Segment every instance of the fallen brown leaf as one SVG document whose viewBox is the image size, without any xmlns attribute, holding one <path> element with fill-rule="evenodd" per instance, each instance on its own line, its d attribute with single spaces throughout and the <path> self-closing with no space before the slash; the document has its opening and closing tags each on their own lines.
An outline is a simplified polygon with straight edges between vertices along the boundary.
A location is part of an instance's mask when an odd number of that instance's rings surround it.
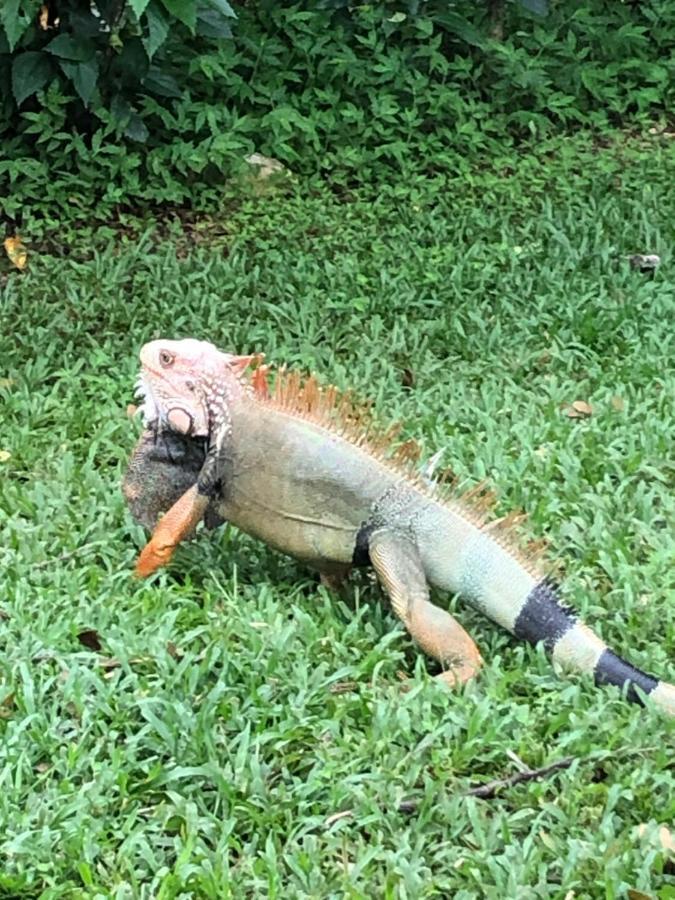
<svg viewBox="0 0 675 900">
<path fill-rule="evenodd" d="M 99 666 L 105 670 L 112 670 L 120 667 L 121 665 L 120 660 L 114 657 L 100 657 L 98 661 Z"/>
<path fill-rule="evenodd" d="M 416 381 L 416 377 L 414 371 L 410 368 L 405 367 L 402 371 L 400 379 L 401 385 L 405 388 L 409 389 L 414 387 Z"/>
<path fill-rule="evenodd" d="M 331 693 L 338 694 L 349 692 L 356 690 L 358 686 L 358 683 L 354 681 L 347 681 L 343 682 L 338 682 L 331 684 L 330 689 L 329 689 Z"/>
<path fill-rule="evenodd" d="M 648 895 L 638 890 L 634 889 L 627 889 L 627 897 L 631 900 L 656 900 L 652 895 Z"/>
<path fill-rule="evenodd" d="M 25 270 L 27 263 L 27 250 L 18 234 L 13 237 L 9 237 L 4 240 L 4 247 L 7 255 L 11 263 L 20 270 Z"/>
<path fill-rule="evenodd" d="M 126 408 L 126 416 L 129 418 L 133 418 L 136 414 L 138 410 L 137 406 L 133 404 L 129 404 Z"/>
<path fill-rule="evenodd" d="M 353 816 L 353 810 L 345 810 L 340 812 L 332 814 L 326 818 L 324 823 L 324 827 L 329 827 L 336 822 L 344 818 Z"/>
<path fill-rule="evenodd" d="M 180 648 L 172 641 L 168 641 L 166 647 L 168 654 L 173 658 L 177 660 L 181 659 L 184 655 L 184 651 Z"/>
<path fill-rule="evenodd" d="M 81 644 L 91 650 L 97 652 L 102 649 L 102 644 L 100 636 L 96 630 L 92 629 L 86 629 L 78 632 L 77 637 Z"/>
<path fill-rule="evenodd" d="M 570 418 L 584 418 L 590 416 L 593 411 L 592 407 L 586 402 L 582 400 L 576 400 L 566 407 L 566 415 Z"/>
<path fill-rule="evenodd" d="M 670 854 L 675 854 L 675 839 L 669 828 L 664 825 L 659 826 L 656 833 L 654 826 L 650 826 L 642 822 L 637 829 L 637 833 L 640 838 L 645 838 L 652 839 L 656 836 L 661 847 L 665 851 Z"/>
</svg>

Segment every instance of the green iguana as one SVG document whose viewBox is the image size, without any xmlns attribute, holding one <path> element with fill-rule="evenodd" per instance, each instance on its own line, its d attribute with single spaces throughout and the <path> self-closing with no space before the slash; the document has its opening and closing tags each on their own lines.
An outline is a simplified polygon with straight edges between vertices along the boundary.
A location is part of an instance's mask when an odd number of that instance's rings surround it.
<svg viewBox="0 0 675 900">
<path fill-rule="evenodd" d="M 372 565 L 398 616 L 422 649 L 440 662 L 444 670 L 438 677 L 452 685 L 474 677 L 482 661 L 474 641 L 450 614 L 429 601 L 429 585 L 456 593 L 518 638 L 544 645 L 561 664 L 594 676 L 597 682 L 625 687 L 628 698 L 641 703 L 641 693 L 675 716 L 675 686 L 647 675 L 619 657 L 561 602 L 559 589 L 535 558 L 519 550 L 511 534 L 511 519 L 488 523 L 480 496 L 453 498 L 438 481 L 419 469 L 416 450 L 409 441 L 392 450 L 395 432 L 373 430 L 372 419 L 332 386 L 321 388 L 315 378 L 279 371 L 271 395 L 267 386 L 267 367 L 258 364 L 250 378 L 245 369 L 261 357 L 228 355 L 207 342 L 156 340 L 142 347 L 140 385 L 146 429 L 134 452 L 125 481 L 125 494 L 136 517 L 148 524 L 157 512 L 170 506 L 138 560 L 136 573 L 143 577 L 168 562 L 177 544 L 192 532 L 200 519 L 216 525 L 219 517 L 314 568 L 334 586 L 355 566 Z"/>
</svg>

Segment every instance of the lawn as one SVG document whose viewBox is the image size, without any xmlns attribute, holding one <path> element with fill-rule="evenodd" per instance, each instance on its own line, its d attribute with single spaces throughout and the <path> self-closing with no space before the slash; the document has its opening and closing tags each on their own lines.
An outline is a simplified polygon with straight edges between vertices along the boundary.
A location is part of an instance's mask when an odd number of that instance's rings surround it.
<svg viewBox="0 0 675 900">
<path fill-rule="evenodd" d="M 413 646 L 369 577 L 360 573 L 341 598 L 327 593 L 304 568 L 230 529 L 204 535 L 180 549 L 170 569 L 141 584 L 129 575 L 144 535 L 125 510 L 118 483 L 139 427 L 127 417 L 141 343 L 158 336 L 197 336 L 234 351 L 265 350 L 269 361 L 299 365 L 372 398 L 384 417 L 400 418 L 429 455 L 438 449 L 467 483 L 487 478 L 499 491 L 499 509 L 525 508 L 533 537 L 546 536 L 569 581 L 568 597 L 613 647 L 655 675 L 675 680 L 675 560 L 673 471 L 675 147 L 635 140 L 597 149 L 580 137 L 449 180 L 401 179 L 378 192 L 333 193 L 310 182 L 225 202 L 221 214 L 191 223 L 72 231 L 32 249 L 26 271 L 0 273 L 0 568 L 0 897 L 223 898 L 227 897 L 566 898 L 675 897 L 675 866 L 659 842 L 675 818 L 673 726 L 655 711 L 626 704 L 617 690 L 555 672 L 543 652 L 517 643 L 454 598 L 444 599 L 475 637 L 488 663 L 478 680 L 454 694 L 433 682 L 434 665 Z M 467 793 L 476 785 L 573 756 L 571 766 L 482 799 Z M 635 252 L 659 253 L 663 264 L 653 277 L 630 269 L 625 255 Z M 592 407 L 592 415 L 571 419 L 565 405 L 581 399 Z"/>
</svg>

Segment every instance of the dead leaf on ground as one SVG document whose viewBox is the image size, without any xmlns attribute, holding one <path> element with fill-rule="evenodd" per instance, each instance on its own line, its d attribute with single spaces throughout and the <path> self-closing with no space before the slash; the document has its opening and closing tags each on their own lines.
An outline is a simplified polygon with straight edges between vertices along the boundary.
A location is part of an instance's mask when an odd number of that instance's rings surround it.
<svg viewBox="0 0 675 900">
<path fill-rule="evenodd" d="M 126 416 L 129 418 L 133 418 L 138 411 L 138 406 L 132 404 L 128 404 L 126 408 Z"/>
<path fill-rule="evenodd" d="M 331 684 L 329 689 L 331 693 L 338 694 L 350 692 L 356 690 L 358 686 L 358 683 L 354 681 L 345 681 L 343 682 L 338 682 Z"/>
<path fill-rule="evenodd" d="M 415 386 L 416 378 L 414 371 L 410 368 L 406 367 L 407 368 L 403 368 L 400 379 L 401 385 L 405 388 L 410 389 Z"/>
<path fill-rule="evenodd" d="M 27 251 L 19 235 L 4 239 L 4 247 L 7 255 L 11 263 L 20 270 L 25 270 L 27 263 Z"/>
<path fill-rule="evenodd" d="M 91 650 L 97 652 L 102 649 L 102 642 L 99 633 L 93 629 L 86 629 L 78 632 L 77 637 L 81 644 Z"/>
<path fill-rule="evenodd" d="M 173 659 L 180 660 L 184 655 L 184 651 L 173 642 L 168 640 L 166 647 L 168 653 Z"/>
<path fill-rule="evenodd" d="M 285 166 L 278 160 L 259 153 L 253 153 L 244 159 L 250 166 L 258 168 L 258 178 L 265 179 L 275 174 L 285 172 Z"/>
<path fill-rule="evenodd" d="M 566 407 L 566 415 L 570 418 L 585 418 L 590 416 L 593 411 L 592 407 L 585 401 L 581 400 L 576 400 Z"/>
<path fill-rule="evenodd" d="M 105 670 L 112 670 L 121 667 L 121 661 L 114 657 L 99 657 L 98 662 L 99 666 Z"/>
<path fill-rule="evenodd" d="M 635 254 L 629 257 L 629 261 L 632 268 L 644 273 L 655 270 L 661 264 L 661 257 L 655 254 Z"/>
<path fill-rule="evenodd" d="M 325 819 L 324 823 L 324 827 L 328 828 L 329 827 L 336 822 L 344 818 L 351 817 L 353 814 L 353 810 L 345 810 L 340 812 L 332 814 Z"/>
<path fill-rule="evenodd" d="M 46 2 L 40 8 L 38 16 L 38 23 L 42 31 L 50 30 L 58 27 L 60 23 L 60 18 L 55 15 L 50 23 L 50 10 L 49 6 Z"/>
<path fill-rule="evenodd" d="M 627 889 L 627 895 L 630 900 L 656 900 L 652 895 L 648 895 L 638 890 L 634 889 Z"/>
<path fill-rule="evenodd" d="M 637 833 L 640 838 L 646 838 L 652 840 L 657 836 L 660 847 L 669 854 L 675 854 L 675 838 L 669 828 L 664 825 L 658 827 L 658 831 L 652 826 L 642 823 L 637 827 Z"/>
<path fill-rule="evenodd" d="M 623 411 L 625 407 L 625 402 L 620 396 L 616 395 L 611 398 L 611 404 L 614 410 L 619 411 Z"/>
<path fill-rule="evenodd" d="M 37 763 L 35 767 L 34 767 L 36 772 L 41 774 L 45 773 L 50 770 L 51 764 L 45 761 Z"/>
<path fill-rule="evenodd" d="M 2 449 L 4 450 L 0 450 L 0 463 L 2 463 L 6 462 L 11 458 L 11 454 L 10 451 L 6 450 Z"/>
</svg>

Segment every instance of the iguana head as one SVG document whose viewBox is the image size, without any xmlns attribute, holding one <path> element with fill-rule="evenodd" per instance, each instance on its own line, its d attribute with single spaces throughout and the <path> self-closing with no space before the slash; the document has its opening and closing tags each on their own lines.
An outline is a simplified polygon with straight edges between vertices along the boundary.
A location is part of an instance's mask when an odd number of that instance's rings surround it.
<svg viewBox="0 0 675 900">
<path fill-rule="evenodd" d="M 137 385 L 138 392 L 143 398 L 141 411 L 147 424 L 159 422 L 187 436 L 208 436 L 223 409 L 245 390 L 241 375 L 255 356 L 236 356 L 224 353 L 208 342 L 193 339 L 175 340 L 160 339 L 145 344 L 140 351 L 141 369 Z"/>
</svg>

